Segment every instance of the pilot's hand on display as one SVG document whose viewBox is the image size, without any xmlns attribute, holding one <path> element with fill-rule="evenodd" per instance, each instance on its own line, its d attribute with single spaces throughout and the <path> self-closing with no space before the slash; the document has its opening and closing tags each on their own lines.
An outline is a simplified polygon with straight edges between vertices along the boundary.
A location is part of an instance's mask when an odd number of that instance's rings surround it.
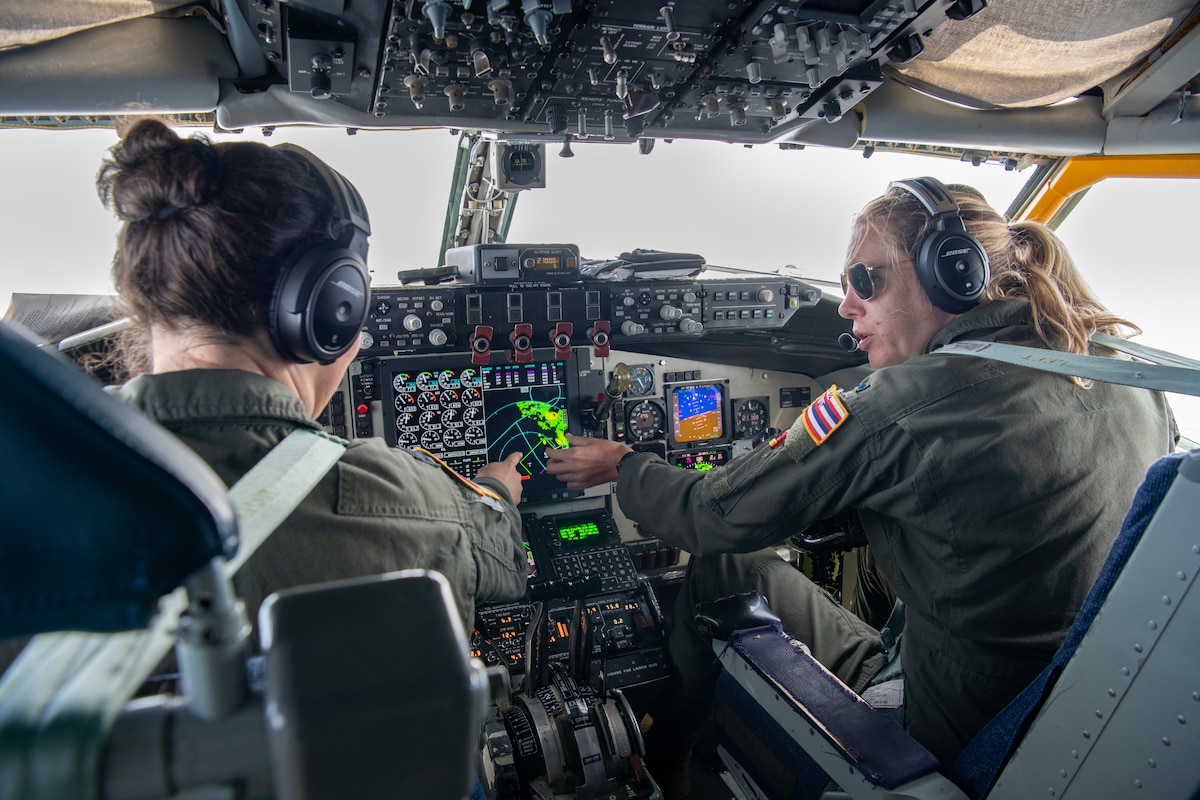
<svg viewBox="0 0 1200 800">
<path fill-rule="evenodd" d="M 486 477 L 498 480 L 507 488 L 512 501 L 514 505 L 520 504 L 522 494 L 522 477 L 517 471 L 517 466 L 521 460 L 523 455 L 520 451 L 511 453 L 501 461 L 486 464 L 477 471 L 476 477 Z"/>
<path fill-rule="evenodd" d="M 617 462 L 632 449 L 626 445 L 605 439 L 593 439 L 566 434 L 571 447 L 564 449 L 550 449 L 546 451 L 547 471 L 565 483 L 569 489 L 580 489 L 615 480 L 617 476 Z"/>
</svg>

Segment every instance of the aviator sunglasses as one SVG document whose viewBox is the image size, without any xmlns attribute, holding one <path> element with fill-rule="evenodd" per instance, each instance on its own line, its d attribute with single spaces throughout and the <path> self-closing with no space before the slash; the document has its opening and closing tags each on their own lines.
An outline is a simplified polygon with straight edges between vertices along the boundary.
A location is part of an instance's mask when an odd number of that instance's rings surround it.
<svg viewBox="0 0 1200 800">
<path fill-rule="evenodd" d="M 860 299 L 865 301 L 870 300 L 883 290 L 884 285 L 882 272 L 881 268 L 869 266 L 862 262 L 858 262 L 846 268 L 840 275 L 841 286 L 844 294 L 848 295 L 851 288 Z"/>
</svg>

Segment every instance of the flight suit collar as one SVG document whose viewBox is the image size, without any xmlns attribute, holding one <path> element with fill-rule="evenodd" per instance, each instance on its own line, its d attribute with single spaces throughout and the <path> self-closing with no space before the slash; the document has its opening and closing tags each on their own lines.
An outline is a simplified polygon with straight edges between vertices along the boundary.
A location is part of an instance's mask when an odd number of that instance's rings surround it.
<svg viewBox="0 0 1200 800">
<path fill-rule="evenodd" d="M 118 389 L 120 396 L 161 423 L 240 419 L 254 417 L 284 422 L 294 426 L 319 427 L 308 415 L 302 401 L 285 386 L 267 377 L 239 370 L 227 369 L 195 369 L 156 374 L 140 374 Z"/>
<path fill-rule="evenodd" d="M 1029 302 L 1023 299 L 1005 299 L 991 301 L 976 307 L 954 319 L 936 334 L 930 342 L 926 352 L 931 352 L 954 341 L 962 339 L 985 338 L 992 338 L 997 331 L 1007 328 L 1030 326 L 1032 319 Z"/>
</svg>

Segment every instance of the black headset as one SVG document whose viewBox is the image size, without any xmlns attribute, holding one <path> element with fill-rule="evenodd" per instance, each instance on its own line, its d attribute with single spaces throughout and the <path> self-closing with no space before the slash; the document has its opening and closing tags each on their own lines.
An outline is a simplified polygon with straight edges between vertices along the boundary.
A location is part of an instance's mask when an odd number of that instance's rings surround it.
<svg viewBox="0 0 1200 800">
<path fill-rule="evenodd" d="M 990 275 L 988 255 L 978 240 L 966 231 L 959 207 L 944 184 L 931 176 L 891 182 L 890 186 L 908 192 L 916 198 L 936 222 L 936 228 L 921 238 L 915 245 L 912 256 L 920 283 L 933 304 L 946 312 L 958 314 L 968 311 L 982 300 Z"/>
<path fill-rule="evenodd" d="M 370 281 L 366 260 L 370 230 L 369 218 L 360 194 L 348 180 L 305 149 L 286 142 L 273 148 L 300 156 L 320 179 L 334 205 L 328 231 L 305 240 L 287 258 L 273 288 L 269 312 L 269 331 L 277 350 L 287 360 L 302 363 L 331 363 L 357 344 L 369 311 Z"/>
</svg>

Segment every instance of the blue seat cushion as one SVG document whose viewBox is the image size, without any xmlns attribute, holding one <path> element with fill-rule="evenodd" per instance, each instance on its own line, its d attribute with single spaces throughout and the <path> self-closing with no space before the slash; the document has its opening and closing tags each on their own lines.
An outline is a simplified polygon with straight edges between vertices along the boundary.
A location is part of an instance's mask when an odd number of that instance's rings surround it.
<svg viewBox="0 0 1200 800">
<path fill-rule="evenodd" d="M 0 527 L 0 639 L 61 630 L 111 632 L 144 627 L 157 608 L 157 600 L 218 554 L 230 555 L 237 550 L 237 523 L 223 484 L 201 459 L 166 430 L 104 391 L 101 385 L 51 349 L 42 349 L 14 327 L 0 323 L 0 370 L 7 386 L 1 394 L 0 505 L 4 517 Z"/>
<path fill-rule="evenodd" d="M 1175 478 L 1185 453 L 1176 453 L 1163 457 L 1151 466 L 1138 490 L 1106 560 L 1063 643 L 1045 670 L 998 715 L 974 737 L 955 762 L 949 777 L 973 799 L 986 795 L 1023 736 L 1064 668 L 1088 630 Z"/>
</svg>

